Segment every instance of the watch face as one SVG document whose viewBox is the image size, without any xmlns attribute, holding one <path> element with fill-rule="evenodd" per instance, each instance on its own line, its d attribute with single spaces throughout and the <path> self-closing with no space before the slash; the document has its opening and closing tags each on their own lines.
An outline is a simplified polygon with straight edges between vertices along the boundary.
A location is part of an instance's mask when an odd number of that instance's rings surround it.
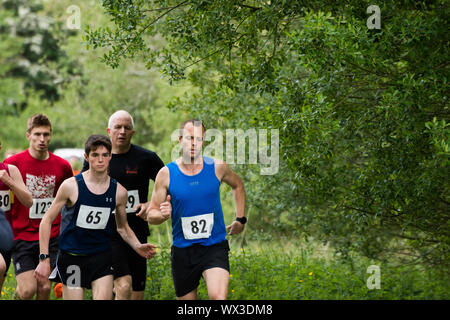
<svg viewBox="0 0 450 320">
<path fill-rule="evenodd" d="M 237 218 L 236 220 L 243 224 L 245 224 L 247 222 L 247 218 L 244 216 L 245 217 Z"/>
</svg>

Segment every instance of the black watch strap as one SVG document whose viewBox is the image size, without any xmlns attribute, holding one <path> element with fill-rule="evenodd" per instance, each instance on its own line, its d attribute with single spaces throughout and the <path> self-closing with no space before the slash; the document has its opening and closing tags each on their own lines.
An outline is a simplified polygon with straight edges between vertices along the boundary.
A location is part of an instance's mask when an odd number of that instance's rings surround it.
<svg viewBox="0 0 450 320">
<path fill-rule="evenodd" d="M 44 260 L 50 257 L 50 256 L 49 254 L 45 254 L 41 253 L 40 255 L 39 253 L 39 260 L 43 261 Z"/>
<path fill-rule="evenodd" d="M 236 217 L 236 221 L 240 222 L 242 224 L 246 224 L 247 220 L 248 219 L 244 216 L 245 217 Z"/>
</svg>

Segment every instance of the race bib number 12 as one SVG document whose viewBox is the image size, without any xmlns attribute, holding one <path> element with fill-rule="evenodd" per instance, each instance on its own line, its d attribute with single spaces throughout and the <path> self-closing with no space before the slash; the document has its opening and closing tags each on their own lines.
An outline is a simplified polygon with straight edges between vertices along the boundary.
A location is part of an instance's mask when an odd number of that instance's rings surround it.
<svg viewBox="0 0 450 320">
<path fill-rule="evenodd" d="M 42 219 L 43 217 L 50 207 L 54 199 L 55 198 L 42 198 L 38 199 L 33 199 L 33 204 L 31 208 L 29 210 L 29 218 L 32 219 Z"/>
</svg>

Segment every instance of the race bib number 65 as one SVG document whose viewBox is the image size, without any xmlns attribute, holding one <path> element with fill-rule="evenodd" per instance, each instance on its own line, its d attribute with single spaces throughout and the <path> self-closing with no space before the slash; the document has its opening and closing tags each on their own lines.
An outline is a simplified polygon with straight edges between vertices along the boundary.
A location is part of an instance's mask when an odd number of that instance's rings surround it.
<svg viewBox="0 0 450 320">
<path fill-rule="evenodd" d="M 76 223 L 76 225 L 82 228 L 91 229 L 105 229 L 106 226 L 111 213 L 111 209 L 107 207 L 92 207 L 94 206 L 81 205 L 79 211 Z"/>
<path fill-rule="evenodd" d="M 182 224 L 182 228 L 185 239 L 190 240 L 196 239 L 209 238 L 211 234 L 213 228 L 214 220 L 214 213 L 209 213 L 207 214 L 200 215 L 189 217 L 182 217 L 181 220 Z"/>
</svg>

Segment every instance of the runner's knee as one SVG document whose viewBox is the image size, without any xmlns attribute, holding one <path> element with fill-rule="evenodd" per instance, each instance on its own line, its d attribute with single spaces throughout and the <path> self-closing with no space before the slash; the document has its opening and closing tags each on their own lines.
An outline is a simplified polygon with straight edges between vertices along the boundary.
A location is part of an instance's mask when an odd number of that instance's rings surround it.
<svg viewBox="0 0 450 320">
<path fill-rule="evenodd" d="M 131 294 L 132 287 L 131 283 L 131 279 L 123 278 L 120 279 L 115 281 L 114 282 L 114 289 L 116 296 L 119 295 L 127 295 Z"/>
<path fill-rule="evenodd" d="M 216 291 L 214 291 L 210 293 L 209 292 L 209 296 L 211 300 L 226 300 L 227 296 L 226 293 L 222 292 L 218 290 Z"/>
<path fill-rule="evenodd" d="M 17 287 L 17 294 L 16 292 L 17 298 L 19 298 L 21 300 L 29 300 L 33 298 L 36 292 L 36 288 L 32 286 L 19 286 L 21 287 Z"/>
</svg>

